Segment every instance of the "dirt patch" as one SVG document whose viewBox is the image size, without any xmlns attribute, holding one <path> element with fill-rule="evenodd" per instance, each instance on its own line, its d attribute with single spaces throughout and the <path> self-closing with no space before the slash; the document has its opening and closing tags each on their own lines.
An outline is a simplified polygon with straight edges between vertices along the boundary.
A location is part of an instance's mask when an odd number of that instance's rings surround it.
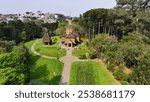
<svg viewBox="0 0 150 102">
<path fill-rule="evenodd" d="M 126 67 L 124 67 L 124 70 L 123 70 L 125 74 L 131 74 L 132 72 L 132 70 Z"/>
</svg>

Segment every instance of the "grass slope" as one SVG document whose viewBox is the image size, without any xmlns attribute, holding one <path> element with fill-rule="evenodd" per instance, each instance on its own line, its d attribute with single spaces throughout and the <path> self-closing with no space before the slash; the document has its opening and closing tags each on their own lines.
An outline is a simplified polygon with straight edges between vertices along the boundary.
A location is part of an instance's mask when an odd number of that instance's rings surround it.
<svg viewBox="0 0 150 102">
<path fill-rule="evenodd" d="M 38 40 L 40 41 L 35 45 L 35 50 L 41 54 L 52 57 L 61 57 L 66 55 L 66 51 L 59 48 L 58 43 L 54 44 L 55 45 L 45 46 L 43 44 L 42 39 Z"/>
<path fill-rule="evenodd" d="M 30 65 L 29 63 L 30 71 L 30 80 L 29 84 L 35 84 L 33 85 L 43 84 L 58 85 L 60 80 L 63 67 L 63 63 L 58 60 L 55 60 L 43 58 L 39 56 L 35 55 L 31 53 L 31 47 L 35 40 L 25 43 L 25 46 L 28 47 L 29 51 L 30 49 Z M 54 77 L 54 72 L 56 73 Z"/>
<path fill-rule="evenodd" d="M 72 63 L 70 77 L 70 84 L 73 85 L 116 85 L 120 83 L 114 79 L 114 78 L 108 70 L 107 70 L 105 65 L 99 64 L 98 62 L 94 62 L 90 61 L 88 62 L 76 62 Z"/>
</svg>

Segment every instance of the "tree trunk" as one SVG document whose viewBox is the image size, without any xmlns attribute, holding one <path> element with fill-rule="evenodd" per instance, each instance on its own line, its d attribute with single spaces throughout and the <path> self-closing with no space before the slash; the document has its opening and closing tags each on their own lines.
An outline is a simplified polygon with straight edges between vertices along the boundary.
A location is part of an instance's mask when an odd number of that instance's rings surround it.
<svg viewBox="0 0 150 102">
<path fill-rule="evenodd" d="M 100 34 L 100 26 L 101 26 L 99 21 L 98 28 L 98 34 Z"/>
<path fill-rule="evenodd" d="M 93 38 L 95 38 L 95 28 L 93 24 Z"/>
<path fill-rule="evenodd" d="M 105 35 L 107 32 L 107 27 L 105 25 L 104 29 Z"/>
<path fill-rule="evenodd" d="M 90 26 L 89 29 L 89 41 L 91 41 L 90 34 Z"/>
</svg>

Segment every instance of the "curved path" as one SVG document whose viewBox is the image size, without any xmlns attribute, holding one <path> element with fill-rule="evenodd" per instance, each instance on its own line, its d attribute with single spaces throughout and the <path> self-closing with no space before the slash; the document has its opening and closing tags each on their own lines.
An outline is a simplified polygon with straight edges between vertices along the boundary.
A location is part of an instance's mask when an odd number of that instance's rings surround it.
<svg viewBox="0 0 150 102">
<path fill-rule="evenodd" d="M 38 40 L 38 38 L 33 44 L 31 47 L 32 54 L 33 53 L 36 55 L 40 56 L 44 58 L 52 59 L 56 59 L 58 58 L 46 56 L 37 52 L 35 49 L 35 45 L 37 44 Z"/>
</svg>

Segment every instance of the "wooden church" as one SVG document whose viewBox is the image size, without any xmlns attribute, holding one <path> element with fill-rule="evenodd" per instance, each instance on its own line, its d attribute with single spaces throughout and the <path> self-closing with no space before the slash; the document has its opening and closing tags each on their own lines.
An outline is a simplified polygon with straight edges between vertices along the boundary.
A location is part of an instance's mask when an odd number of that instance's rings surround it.
<svg viewBox="0 0 150 102">
<path fill-rule="evenodd" d="M 46 45 L 51 45 L 52 44 L 51 37 L 49 33 L 47 28 L 43 28 L 45 35 L 44 33 L 43 39 L 43 43 Z"/>
<path fill-rule="evenodd" d="M 80 42 L 81 44 L 80 36 L 78 32 L 76 30 L 72 22 L 72 20 L 68 20 L 68 26 L 67 24 L 66 29 L 62 36 L 62 42 L 61 40 L 62 44 L 63 44 L 67 46 L 68 47 L 73 47 L 79 44 Z"/>
</svg>

